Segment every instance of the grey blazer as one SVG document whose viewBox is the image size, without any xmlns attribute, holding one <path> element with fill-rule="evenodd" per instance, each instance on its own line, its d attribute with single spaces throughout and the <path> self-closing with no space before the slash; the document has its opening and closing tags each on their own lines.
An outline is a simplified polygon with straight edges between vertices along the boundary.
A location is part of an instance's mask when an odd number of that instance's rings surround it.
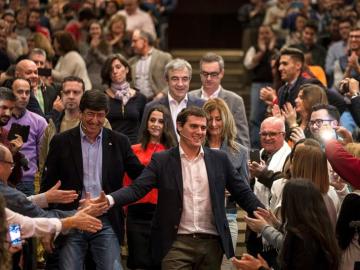
<svg viewBox="0 0 360 270">
<path fill-rule="evenodd" d="M 167 84 L 165 80 L 164 71 L 165 66 L 173 57 L 168 53 L 161 51 L 157 49 L 153 48 L 150 65 L 149 70 L 149 75 L 150 85 L 152 89 L 154 95 L 156 95 L 162 91 L 166 88 Z M 135 85 L 136 73 L 136 66 L 139 60 L 140 60 L 140 56 L 137 55 L 129 59 L 129 63 L 131 67 L 132 79 L 133 85 Z M 143 89 L 139 89 L 140 91 Z"/>
<path fill-rule="evenodd" d="M 218 97 L 224 100 L 227 104 L 234 117 L 237 130 L 237 141 L 244 146 L 248 148 L 250 147 L 249 131 L 246 113 L 243 98 L 233 92 L 226 90 L 221 87 Z M 189 92 L 189 96 L 194 97 L 201 98 L 201 89 L 196 89 L 198 90 L 193 90 Z"/>
</svg>

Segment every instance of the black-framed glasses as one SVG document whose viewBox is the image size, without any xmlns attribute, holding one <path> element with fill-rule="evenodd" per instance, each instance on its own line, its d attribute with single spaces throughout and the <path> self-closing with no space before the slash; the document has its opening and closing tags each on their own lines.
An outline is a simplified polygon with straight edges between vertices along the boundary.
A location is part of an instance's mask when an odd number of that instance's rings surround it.
<svg viewBox="0 0 360 270">
<path fill-rule="evenodd" d="M 310 120 L 309 122 L 309 126 L 310 128 L 314 126 L 315 125 L 319 128 L 321 128 L 323 126 L 324 122 L 331 122 L 334 120 L 326 119 L 317 119 L 313 120 Z"/>
<path fill-rule="evenodd" d="M 210 72 L 201 71 L 200 74 L 202 76 L 206 78 L 208 78 L 210 75 L 210 78 L 217 78 L 219 76 L 220 72 L 212 72 L 208 73 Z"/>
<path fill-rule="evenodd" d="M 267 137 L 273 138 L 280 134 L 284 134 L 284 132 L 260 132 L 259 134 L 260 136 L 265 138 L 265 137 L 269 136 Z"/>
<path fill-rule="evenodd" d="M 13 162 L 8 161 L 4 160 L 0 160 L 0 162 L 2 162 L 10 165 L 11 166 L 11 170 L 13 170 L 15 166 L 15 163 Z"/>
</svg>

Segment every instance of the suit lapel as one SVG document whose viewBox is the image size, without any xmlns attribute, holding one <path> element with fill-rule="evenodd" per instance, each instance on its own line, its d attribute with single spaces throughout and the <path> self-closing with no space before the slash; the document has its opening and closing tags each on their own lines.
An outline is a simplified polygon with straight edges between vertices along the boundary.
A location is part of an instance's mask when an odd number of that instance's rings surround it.
<svg viewBox="0 0 360 270">
<path fill-rule="evenodd" d="M 216 196 L 216 192 L 215 183 L 216 179 L 215 174 L 215 170 L 214 165 L 216 163 L 212 160 L 212 156 L 210 151 L 205 146 L 204 148 L 204 159 L 207 172 L 208 179 L 210 192 L 211 201 L 213 202 L 213 198 L 215 198 L 212 196 Z M 214 205 L 213 203 L 211 204 Z"/>
<path fill-rule="evenodd" d="M 107 178 L 107 174 L 108 168 L 110 166 L 103 166 L 105 164 L 111 164 L 109 163 L 110 155 L 110 148 L 112 147 L 111 136 L 108 131 L 108 130 L 104 128 L 103 131 L 102 138 L 102 186 L 104 186 L 104 182 Z"/>
<path fill-rule="evenodd" d="M 70 141 L 71 148 L 72 150 L 75 163 L 76 169 L 78 173 L 79 178 L 78 178 L 82 185 L 83 183 L 83 164 L 81 143 L 80 130 L 80 124 L 78 127 L 73 129 L 71 132 L 72 138 Z"/>
<path fill-rule="evenodd" d="M 179 150 L 179 147 L 175 147 L 170 150 L 170 154 L 169 167 L 170 168 L 173 170 L 173 174 L 176 184 L 178 188 L 179 194 L 181 201 L 183 201 L 183 182 L 182 175 L 181 162 Z"/>
<path fill-rule="evenodd" d="M 157 52 L 155 48 L 154 47 L 151 55 L 151 59 L 149 69 L 149 78 L 151 78 L 152 73 L 152 69 L 153 70 L 155 65 L 157 62 L 157 56 L 158 56 Z M 135 74 L 134 72 L 133 74 Z"/>
</svg>

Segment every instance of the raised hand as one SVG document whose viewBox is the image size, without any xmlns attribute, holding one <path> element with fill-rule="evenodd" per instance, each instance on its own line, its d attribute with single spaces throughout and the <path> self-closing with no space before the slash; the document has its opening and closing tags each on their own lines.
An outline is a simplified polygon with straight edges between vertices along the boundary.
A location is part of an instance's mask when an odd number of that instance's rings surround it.
<svg viewBox="0 0 360 270">
<path fill-rule="evenodd" d="M 60 190 L 61 183 L 60 179 L 53 187 L 46 192 L 45 193 L 47 203 L 56 203 L 65 204 L 73 202 L 74 200 L 78 198 L 78 195 L 75 190 Z"/>
</svg>

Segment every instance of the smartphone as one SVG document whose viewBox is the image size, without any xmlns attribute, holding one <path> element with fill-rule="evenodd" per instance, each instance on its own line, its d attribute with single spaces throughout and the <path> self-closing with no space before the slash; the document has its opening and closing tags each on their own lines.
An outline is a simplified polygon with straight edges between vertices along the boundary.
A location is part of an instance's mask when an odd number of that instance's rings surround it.
<svg viewBox="0 0 360 270">
<path fill-rule="evenodd" d="M 46 68 L 38 68 L 38 74 L 39 76 L 43 76 L 50 77 L 52 73 L 52 69 Z"/>
<path fill-rule="evenodd" d="M 253 149 L 251 150 L 250 151 L 250 161 L 253 162 L 255 161 L 256 162 L 260 164 L 260 151 L 257 149 Z"/>
<path fill-rule="evenodd" d="M 18 246 L 22 245 L 21 233 L 21 229 L 19 224 L 11 224 L 10 223 L 9 228 L 10 244 L 13 246 Z"/>
<path fill-rule="evenodd" d="M 11 126 L 11 127 L 8 134 L 8 140 L 10 141 L 17 138 L 15 135 L 17 135 L 16 134 L 21 136 L 24 143 L 27 142 L 29 134 L 30 128 L 30 126 L 21 125 L 16 123 L 13 123 Z"/>
<path fill-rule="evenodd" d="M 328 141 L 332 139 L 338 139 L 338 136 L 335 130 L 331 127 L 324 127 L 320 129 L 319 134 L 322 141 L 324 142 Z"/>
</svg>

